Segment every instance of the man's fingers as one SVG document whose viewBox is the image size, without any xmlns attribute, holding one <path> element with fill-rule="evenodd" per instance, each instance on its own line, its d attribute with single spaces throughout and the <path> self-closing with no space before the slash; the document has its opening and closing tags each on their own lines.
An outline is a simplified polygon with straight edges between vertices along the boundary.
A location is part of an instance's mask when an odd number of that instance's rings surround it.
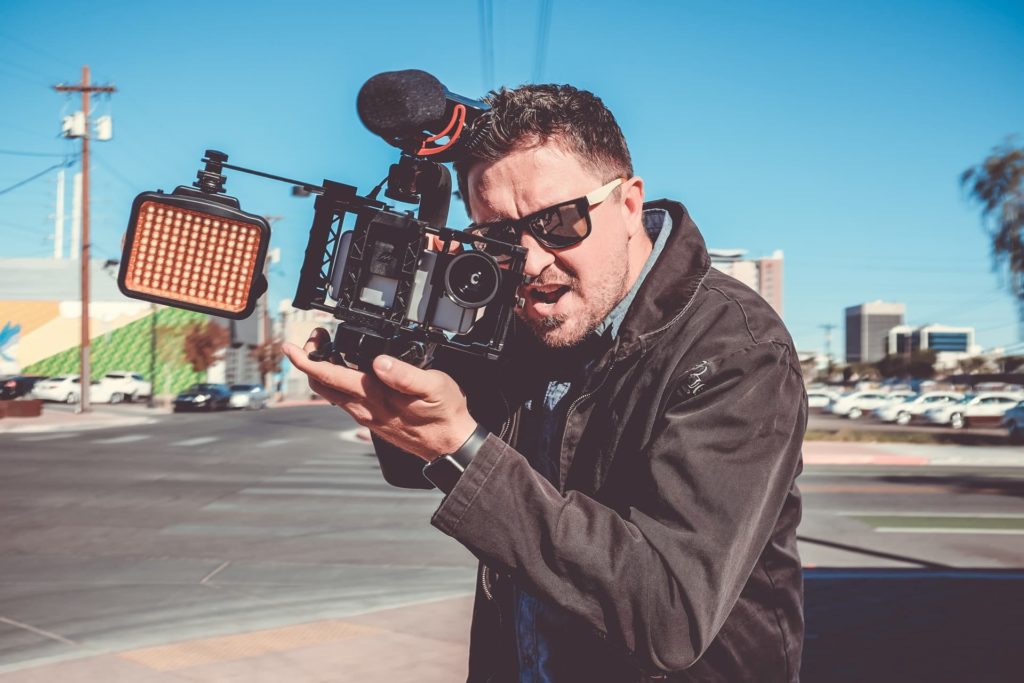
<svg viewBox="0 0 1024 683">
<path fill-rule="evenodd" d="M 373 368 L 377 377 L 383 384 L 400 393 L 424 399 L 436 399 L 440 388 L 436 376 L 429 371 L 421 369 L 389 356 L 381 355 L 374 359 Z"/>
<path fill-rule="evenodd" d="M 307 352 L 290 343 L 283 343 L 282 350 L 296 368 L 303 372 L 311 379 L 334 390 L 359 399 L 366 399 L 368 395 L 367 377 L 364 373 L 325 361 L 313 361 L 308 358 Z M 315 340 L 306 343 L 306 348 L 315 348 Z"/>
<path fill-rule="evenodd" d="M 323 328 L 318 327 L 313 330 L 303 348 L 303 350 L 307 353 L 316 349 L 326 341 L 329 341 L 329 333 Z"/>
</svg>

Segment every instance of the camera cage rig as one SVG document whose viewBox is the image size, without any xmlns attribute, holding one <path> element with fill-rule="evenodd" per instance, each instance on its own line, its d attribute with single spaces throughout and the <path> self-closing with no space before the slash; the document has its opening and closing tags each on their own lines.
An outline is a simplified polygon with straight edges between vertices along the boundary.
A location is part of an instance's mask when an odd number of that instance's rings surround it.
<svg viewBox="0 0 1024 683">
<path fill-rule="evenodd" d="M 206 195 L 211 201 L 239 203 L 224 193 L 224 168 L 290 184 L 315 195 L 314 216 L 293 303 L 295 309 L 327 311 L 340 321 L 333 341 L 310 353 L 311 358 L 341 363 L 369 372 L 373 358 L 385 353 L 422 367 L 429 366 L 438 345 L 492 360 L 500 356 L 515 307 L 523 305 L 516 292 L 525 279 L 526 248 L 444 227 L 448 215 L 451 192 L 451 173 L 441 164 L 403 151 L 399 162 L 391 166 L 388 177 L 367 196 L 359 196 L 354 186 L 325 179 L 322 186 L 278 176 L 227 163 L 227 154 L 207 149 L 194 188 L 180 187 L 185 193 Z M 427 300 L 425 322 L 410 321 L 408 314 L 413 278 L 431 236 L 439 241 L 438 259 L 445 259 L 467 247 L 476 252 L 479 245 L 486 244 L 489 252 L 504 255 L 494 301 L 466 334 L 452 335 L 430 323 L 445 286 L 432 286 Z M 360 300 L 358 293 L 371 266 L 371 239 L 382 230 L 391 232 L 391 242 L 401 245 L 398 266 L 400 274 L 393 302 L 385 307 Z M 356 216 L 337 299 L 329 291 L 348 214 Z M 418 214 L 396 211 L 375 197 L 386 181 L 386 197 L 419 205 Z M 435 285 L 444 277 L 444 268 L 434 268 L 431 277 Z"/>
</svg>

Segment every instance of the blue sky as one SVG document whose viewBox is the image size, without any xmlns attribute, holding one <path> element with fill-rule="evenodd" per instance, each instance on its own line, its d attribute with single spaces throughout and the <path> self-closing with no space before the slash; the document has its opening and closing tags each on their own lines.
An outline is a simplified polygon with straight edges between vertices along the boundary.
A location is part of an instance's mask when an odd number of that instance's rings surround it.
<svg viewBox="0 0 1024 683">
<path fill-rule="evenodd" d="M 152 3 L 3 0 L 0 14 L 0 150 L 60 155 L 79 147 L 58 137 L 61 116 L 77 109 L 78 102 L 50 89 L 57 82 L 77 82 L 83 63 L 91 67 L 95 82 L 116 84 L 118 94 L 95 102 L 94 113 L 114 116 L 115 140 L 93 145 L 93 256 L 116 259 L 132 198 L 137 192 L 191 183 L 204 148 L 225 150 L 234 163 L 308 181 L 339 180 L 369 191 L 397 154 L 360 125 L 353 106 L 360 84 L 379 71 L 418 67 L 437 75 L 453 91 L 476 97 L 492 87 L 533 81 L 566 82 L 597 92 L 617 116 L 651 198 L 672 197 L 685 202 L 711 246 L 745 248 L 756 256 L 785 251 L 785 319 L 801 349 L 823 349 L 822 323 L 837 324 L 832 352 L 842 352 L 843 307 L 877 299 L 906 302 L 909 322 L 975 326 L 983 347 L 1019 342 L 1013 302 L 990 267 L 989 245 L 975 208 L 964 199 L 957 176 L 1011 134 L 1024 134 L 1024 6 L 1019 2 L 633 2 L 550 0 L 550 27 L 544 61 L 538 65 L 538 28 L 543 0 L 493 3 L 493 80 L 488 79 L 478 1 L 357 3 L 190 2 Z M 274 301 L 293 293 L 312 214 L 312 201 L 292 198 L 286 185 L 232 174 L 227 187 L 249 212 L 279 216 L 272 241 L 284 255 L 271 274 Z M 0 254 L 6 257 L 51 255 L 55 172 L 0 196 Z M 59 157 L 0 155 L 0 190 L 61 161 Z M 451 227 L 464 227 L 463 212 L 453 205 Z"/>
</svg>

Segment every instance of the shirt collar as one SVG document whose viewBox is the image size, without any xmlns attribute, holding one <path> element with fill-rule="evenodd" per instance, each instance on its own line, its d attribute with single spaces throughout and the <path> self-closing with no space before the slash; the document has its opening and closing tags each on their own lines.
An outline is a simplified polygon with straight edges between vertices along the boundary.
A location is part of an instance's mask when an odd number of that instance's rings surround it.
<svg viewBox="0 0 1024 683">
<path fill-rule="evenodd" d="M 610 330 L 610 336 L 614 339 L 618 332 L 628 310 L 640 288 L 664 247 L 671 230 L 672 219 L 666 209 L 647 209 L 642 214 L 643 225 L 653 244 L 652 250 L 633 286 L 625 296 L 611 311 L 595 330 L 596 335 L 602 336 Z"/>
</svg>

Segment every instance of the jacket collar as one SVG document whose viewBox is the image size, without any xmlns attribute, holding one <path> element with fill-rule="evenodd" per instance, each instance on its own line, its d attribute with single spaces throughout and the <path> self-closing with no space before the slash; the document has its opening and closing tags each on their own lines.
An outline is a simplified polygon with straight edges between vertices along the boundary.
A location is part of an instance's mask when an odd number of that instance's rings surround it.
<svg viewBox="0 0 1024 683">
<path fill-rule="evenodd" d="M 625 316 L 617 338 L 617 359 L 626 357 L 639 349 L 644 338 L 662 330 L 680 317 L 692 300 L 700 283 L 708 272 L 711 262 L 704 240 L 685 207 L 679 202 L 662 199 L 645 203 L 644 210 L 661 209 L 667 211 L 671 219 L 671 225 L 662 228 L 671 230 L 663 250 L 643 282 Z"/>
<path fill-rule="evenodd" d="M 710 267 L 710 258 L 703 238 L 684 206 L 679 202 L 663 199 L 645 203 L 644 210 L 665 210 L 672 222 L 661 229 L 671 231 L 660 254 L 647 274 L 626 313 L 614 342 L 616 361 L 640 350 L 643 339 L 660 331 L 680 317 L 692 300 L 700 283 Z M 557 364 L 564 362 L 560 354 L 545 348 L 517 317 L 513 316 L 508 337 L 510 343 L 504 357 L 508 359 L 530 359 L 525 366 L 543 375 L 551 369 L 547 361 Z M 523 366 L 512 363 L 520 373 Z"/>
</svg>

